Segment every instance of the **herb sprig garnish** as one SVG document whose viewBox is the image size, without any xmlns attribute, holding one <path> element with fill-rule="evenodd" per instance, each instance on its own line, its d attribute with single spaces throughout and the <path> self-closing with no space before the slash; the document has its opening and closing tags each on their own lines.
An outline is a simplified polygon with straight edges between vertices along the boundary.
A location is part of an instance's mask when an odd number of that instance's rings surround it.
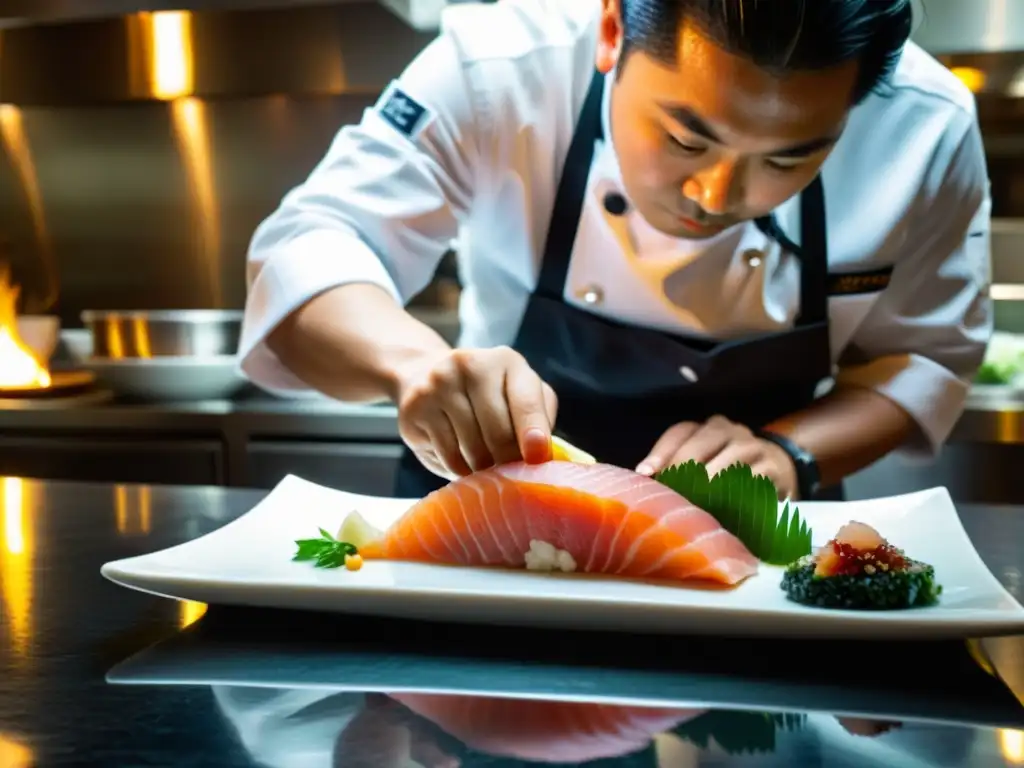
<svg viewBox="0 0 1024 768">
<path fill-rule="evenodd" d="M 358 557 L 358 550 L 354 545 L 338 540 L 323 528 L 319 528 L 321 538 L 295 540 L 298 549 L 293 559 L 295 561 L 315 561 L 315 567 L 322 568 L 337 568 L 346 565 L 346 557 Z"/>
<path fill-rule="evenodd" d="M 669 487 L 717 519 L 724 528 L 734 535 L 761 561 L 774 565 L 786 565 L 811 552 L 812 532 L 800 517 L 799 511 L 794 505 L 791 515 L 788 501 L 784 506 L 782 514 L 779 519 L 777 490 L 770 478 L 754 474 L 749 466 L 737 463 L 721 471 L 710 479 L 704 465 L 693 460 L 664 469 L 653 478 Z"/>
</svg>

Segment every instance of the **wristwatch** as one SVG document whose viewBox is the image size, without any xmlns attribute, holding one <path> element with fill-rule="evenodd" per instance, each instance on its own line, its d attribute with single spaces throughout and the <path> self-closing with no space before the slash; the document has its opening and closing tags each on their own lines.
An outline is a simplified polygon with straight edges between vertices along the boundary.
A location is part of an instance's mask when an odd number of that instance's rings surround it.
<svg viewBox="0 0 1024 768">
<path fill-rule="evenodd" d="M 755 434 L 762 439 L 769 441 L 783 449 L 793 462 L 795 468 L 799 495 L 801 500 L 809 500 L 816 496 L 820 489 L 820 474 L 818 465 L 813 455 L 785 436 L 766 430 L 758 430 Z"/>
</svg>

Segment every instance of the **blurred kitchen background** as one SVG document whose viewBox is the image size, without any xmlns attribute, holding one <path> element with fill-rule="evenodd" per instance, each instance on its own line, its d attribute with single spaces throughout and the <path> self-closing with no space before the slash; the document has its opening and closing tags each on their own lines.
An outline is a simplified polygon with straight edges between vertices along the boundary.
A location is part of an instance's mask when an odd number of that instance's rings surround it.
<svg viewBox="0 0 1024 768">
<path fill-rule="evenodd" d="M 252 390 L 232 376 L 230 355 L 245 294 L 245 252 L 254 227 L 314 166 L 341 125 L 356 121 L 392 78 L 435 34 L 445 0 L 381 0 L 337 2 L 271 0 L 0 0 L 0 262 L 10 263 L 10 276 L 0 275 L 0 382 L 27 346 L 42 360 L 37 377 L 0 391 L 0 474 L 131 482 L 272 486 L 288 473 L 361 492 L 387 494 L 400 448 L 391 407 L 346 407 L 314 399 L 291 403 Z M 1024 4 L 1021 0 L 920 0 L 915 39 L 961 77 L 977 95 L 994 193 L 993 255 L 1000 344 L 949 447 L 937 461 L 918 465 L 890 458 L 852 479 L 850 493 L 862 498 L 945 484 L 958 500 L 1022 502 L 1024 489 L 1012 473 L 1024 457 L 1024 400 L 1017 385 L 1018 338 L 1024 338 Z M 414 308 L 453 341 L 457 334 L 457 271 L 453 254 Z M 17 341 L 4 340 L 13 311 L 19 316 Z M 142 311 L 131 317 L 110 316 L 111 311 Z"/>
</svg>

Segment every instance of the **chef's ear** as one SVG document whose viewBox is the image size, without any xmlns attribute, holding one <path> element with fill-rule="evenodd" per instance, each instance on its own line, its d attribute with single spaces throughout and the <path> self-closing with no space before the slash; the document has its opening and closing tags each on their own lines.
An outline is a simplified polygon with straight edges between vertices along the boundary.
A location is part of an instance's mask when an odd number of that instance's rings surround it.
<svg viewBox="0 0 1024 768">
<path fill-rule="evenodd" d="M 602 8 L 596 54 L 596 68 L 605 75 L 612 70 L 617 63 L 621 52 L 623 40 L 623 29 L 620 0 L 602 0 Z"/>
</svg>

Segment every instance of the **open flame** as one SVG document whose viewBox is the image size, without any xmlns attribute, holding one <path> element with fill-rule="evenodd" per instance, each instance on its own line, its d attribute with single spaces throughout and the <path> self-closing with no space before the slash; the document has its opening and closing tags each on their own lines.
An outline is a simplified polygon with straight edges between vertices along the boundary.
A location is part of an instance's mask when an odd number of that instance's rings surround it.
<svg viewBox="0 0 1024 768">
<path fill-rule="evenodd" d="M 38 361 L 32 352 L 20 338 L 17 328 L 17 304 L 20 288 L 11 281 L 9 267 L 0 263 L 0 390 L 9 389 L 46 388 L 51 385 L 51 378 L 47 368 Z"/>
</svg>

